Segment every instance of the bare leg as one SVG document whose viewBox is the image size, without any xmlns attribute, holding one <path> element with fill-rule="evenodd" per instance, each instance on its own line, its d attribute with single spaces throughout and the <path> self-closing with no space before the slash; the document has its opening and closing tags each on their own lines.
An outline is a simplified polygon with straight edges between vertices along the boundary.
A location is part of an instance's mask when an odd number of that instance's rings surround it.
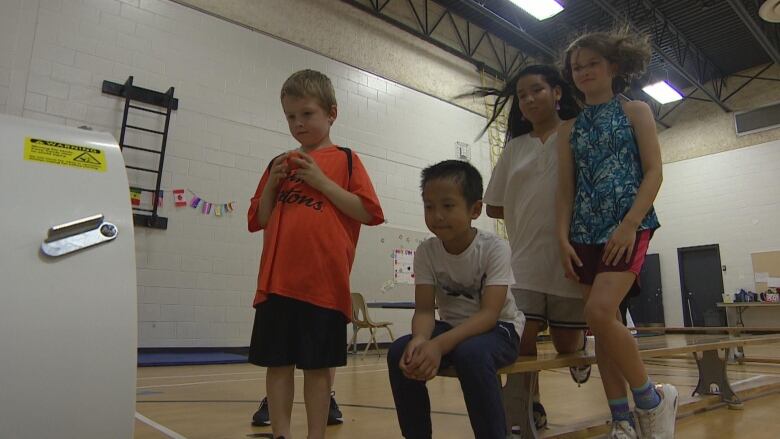
<svg viewBox="0 0 780 439">
<path fill-rule="evenodd" d="M 287 439 L 291 439 L 290 424 L 294 392 L 294 366 L 275 367 L 271 367 L 267 369 L 266 385 L 267 390 L 269 414 L 270 419 L 273 419 L 272 428 L 274 437 L 284 436 Z"/>
<path fill-rule="evenodd" d="M 583 348 L 584 338 L 584 330 L 580 329 L 576 329 L 555 327 L 551 327 L 550 330 L 552 340 L 557 352 L 562 353 L 572 353 L 580 350 Z"/>
<path fill-rule="evenodd" d="M 324 369 L 304 370 L 304 398 L 306 407 L 308 427 L 308 439 L 324 439 L 330 399 L 331 369 L 323 368 Z"/>
<path fill-rule="evenodd" d="M 586 319 L 596 338 L 596 345 L 598 362 L 603 378 L 604 374 L 603 366 L 610 373 L 614 373 L 613 369 L 619 371 L 632 388 L 638 388 L 645 384 L 648 377 L 635 340 L 628 329 L 623 325 L 619 315 L 619 305 L 637 276 L 632 273 L 628 272 L 605 272 L 597 275 L 586 302 L 585 311 Z M 604 363 L 602 367 L 601 358 L 609 358 L 613 364 Z M 617 389 L 608 390 L 604 387 L 608 392 L 607 396 L 612 398 L 609 392 Z"/>
<path fill-rule="evenodd" d="M 595 338 L 597 362 L 602 379 L 602 384 L 607 398 L 612 400 L 616 399 L 627 398 L 627 393 L 625 380 L 620 371 L 609 356 L 600 346 L 599 338 Z M 586 305 L 590 296 L 591 290 L 591 286 L 583 286 L 583 293 Z M 615 316 L 619 319 L 619 314 Z"/>
<path fill-rule="evenodd" d="M 537 337 L 542 327 L 542 322 L 537 320 L 527 319 L 520 342 L 519 355 L 533 356 L 537 354 Z M 537 381 L 534 385 L 535 390 L 534 401 L 538 402 L 540 398 L 538 382 L 538 374 L 537 377 Z"/>
</svg>

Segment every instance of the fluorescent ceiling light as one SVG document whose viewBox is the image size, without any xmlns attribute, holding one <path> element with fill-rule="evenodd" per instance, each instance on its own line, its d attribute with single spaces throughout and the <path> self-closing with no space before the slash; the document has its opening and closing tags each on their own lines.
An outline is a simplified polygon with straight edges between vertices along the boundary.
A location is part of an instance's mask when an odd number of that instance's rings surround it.
<svg viewBox="0 0 780 439">
<path fill-rule="evenodd" d="M 557 14 L 563 10 L 563 7 L 555 0 L 510 0 L 511 2 L 539 20 L 544 20 Z"/>
<path fill-rule="evenodd" d="M 643 88 L 643 91 L 649 95 L 659 103 L 664 104 L 676 101 L 683 99 L 682 95 L 668 84 L 666 81 L 661 81 L 647 86 Z"/>
</svg>

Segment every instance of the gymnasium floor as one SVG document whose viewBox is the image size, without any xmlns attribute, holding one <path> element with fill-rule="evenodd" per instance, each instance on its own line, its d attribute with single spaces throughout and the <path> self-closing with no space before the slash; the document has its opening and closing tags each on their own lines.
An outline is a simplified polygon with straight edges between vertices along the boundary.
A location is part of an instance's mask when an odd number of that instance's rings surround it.
<svg viewBox="0 0 780 439">
<path fill-rule="evenodd" d="M 135 439 L 177 438 L 198 439 L 238 439 L 270 437 L 270 427 L 251 427 L 249 420 L 257 407 L 259 397 L 264 394 L 265 370 L 248 364 L 138 368 L 137 412 L 146 418 L 144 423 L 136 419 Z M 386 357 L 369 354 L 349 357 L 347 367 L 338 369 L 335 386 L 337 400 L 344 414 L 344 425 L 328 427 L 328 438 L 400 438 L 387 376 Z M 780 392 L 747 401 L 741 411 L 723 407 L 678 419 L 676 437 L 687 439 L 735 438 L 766 439 L 780 437 Z M 567 370 L 542 371 L 541 376 L 542 400 L 547 410 L 551 432 L 564 425 L 588 421 L 608 414 L 597 371 L 595 367 L 591 380 L 579 389 L 571 380 Z M 437 378 L 429 384 L 433 414 L 434 438 L 468 438 L 472 435 L 457 379 Z M 678 386 L 681 396 L 689 396 L 696 383 L 698 374 L 692 359 L 659 359 L 648 362 L 648 369 L 654 380 L 669 382 Z M 729 375 L 733 385 L 743 380 L 754 380 L 762 376 L 780 377 L 780 364 L 748 363 L 744 365 L 729 365 Z M 299 372 L 296 376 L 296 395 L 293 413 L 293 433 L 296 438 L 306 438 L 305 414 L 302 396 L 302 376 Z M 778 346 L 746 348 L 748 356 L 780 358 Z M 159 429 L 169 429 L 168 435 L 161 433 Z"/>
</svg>

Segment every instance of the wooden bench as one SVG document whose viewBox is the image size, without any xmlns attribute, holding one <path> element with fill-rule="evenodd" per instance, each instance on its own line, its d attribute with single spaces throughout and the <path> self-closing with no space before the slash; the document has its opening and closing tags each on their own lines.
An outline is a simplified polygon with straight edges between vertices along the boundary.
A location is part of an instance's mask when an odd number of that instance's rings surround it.
<svg viewBox="0 0 780 439">
<path fill-rule="evenodd" d="M 719 395 L 720 399 L 731 408 L 740 408 L 742 403 L 732 388 L 727 375 L 728 350 L 743 346 L 776 343 L 780 342 L 780 333 L 758 335 L 743 334 L 752 328 L 743 328 L 738 332 L 728 327 L 725 334 L 712 333 L 704 328 L 685 328 L 711 333 L 671 333 L 637 338 L 641 357 L 645 359 L 664 357 L 681 354 L 692 354 L 697 364 L 699 375 L 694 395 Z M 523 439 L 541 437 L 534 427 L 532 408 L 532 397 L 539 370 L 543 370 L 595 364 L 595 346 L 589 342 L 587 351 L 582 351 L 570 354 L 559 354 L 549 345 L 540 346 L 540 350 L 536 356 L 522 356 L 513 364 L 499 370 L 499 374 L 508 376 L 502 390 L 508 426 L 520 427 L 519 433 Z M 439 375 L 457 377 L 453 368 L 441 370 Z M 647 328 L 655 332 L 665 332 L 665 328 Z"/>
</svg>

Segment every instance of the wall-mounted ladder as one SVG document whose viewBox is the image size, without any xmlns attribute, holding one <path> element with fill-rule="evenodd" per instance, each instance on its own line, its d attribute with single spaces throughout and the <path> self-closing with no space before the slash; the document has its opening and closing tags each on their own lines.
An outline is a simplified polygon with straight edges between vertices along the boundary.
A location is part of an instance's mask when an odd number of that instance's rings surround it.
<svg viewBox="0 0 780 439">
<path fill-rule="evenodd" d="M 160 190 L 171 112 L 178 109 L 178 100 L 174 96 L 174 88 L 170 87 L 165 93 L 150 90 L 133 85 L 133 79 L 131 75 L 124 84 L 120 84 L 104 80 L 101 92 L 125 98 L 124 110 L 119 143 L 121 150 L 130 149 L 158 155 L 158 165 L 156 169 L 126 164 L 126 168 L 156 175 L 156 183 L 154 188 L 130 187 L 137 191 L 151 193 L 152 201 L 151 208 L 143 208 L 139 206 L 133 206 L 134 225 L 162 229 L 167 229 L 167 218 L 158 216 L 158 196 Z M 128 123 L 128 116 L 131 110 L 164 116 L 164 129 L 161 131 Z M 125 141 L 127 129 L 161 136 L 160 149 L 150 148 L 127 144 Z M 138 103 L 149 105 L 158 108 L 149 108 Z"/>
</svg>

